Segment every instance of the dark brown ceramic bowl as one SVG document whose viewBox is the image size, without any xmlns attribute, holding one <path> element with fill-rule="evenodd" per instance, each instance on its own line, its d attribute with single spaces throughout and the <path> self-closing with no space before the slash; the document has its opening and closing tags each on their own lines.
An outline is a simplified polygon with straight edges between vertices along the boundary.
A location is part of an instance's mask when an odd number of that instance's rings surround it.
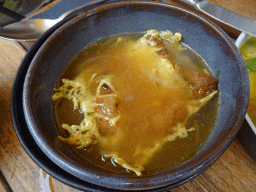
<svg viewBox="0 0 256 192">
<path fill-rule="evenodd" d="M 153 2 L 135 1 L 127 1 L 106 4 L 86 11 L 72 19 L 56 26 L 45 34 L 35 45 L 25 58 L 17 75 L 13 90 L 12 112 L 14 125 L 18 136 L 25 149 L 36 162 L 51 175 L 70 185 L 80 189 L 105 191 L 122 190 L 133 190 L 158 191 L 170 189 L 187 181 L 209 168 L 227 148 L 240 128 L 245 116 L 249 98 L 249 84 L 247 70 L 244 62 L 237 48 L 230 38 L 217 26 L 208 20 L 194 13 L 180 7 Z M 183 34 L 183 42 L 197 52 L 208 64 L 214 75 L 219 78 L 220 102 L 217 119 L 212 133 L 201 150 L 190 160 L 172 169 L 140 177 L 119 175 L 96 165 L 84 159 L 74 151 L 68 148 L 56 139 L 58 135 L 53 113 L 51 96 L 59 76 L 69 61 L 81 50 L 90 43 L 103 37 L 124 32 L 144 32 L 150 29 L 169 30 Z"/>
</svg>

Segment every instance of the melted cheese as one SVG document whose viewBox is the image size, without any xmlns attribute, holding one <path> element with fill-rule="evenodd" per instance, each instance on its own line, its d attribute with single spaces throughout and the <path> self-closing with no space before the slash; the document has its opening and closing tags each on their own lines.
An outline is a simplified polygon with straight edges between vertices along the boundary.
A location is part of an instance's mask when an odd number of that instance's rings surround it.
<svg viewBox="0 0 256 192">
<path fill-rule="evenodd" d="M 127 82 L 127 91 L 124 96 L 118 89 L 118 83 L 115 83 L 115 77 L 108 75 L 98 77 L 98 73 L 94 73 L 89 79 L 88 83 L 84 81 L 81 74 L 73 80 L 63 79 L 63 85 L 59 88 L 55 89 L 52 99 L 57 100 L 62 97 L 72 101 L 74 104 L 74 109 L 78 109 L 84 113 L 84 118 L 79 125 L 70 125 L 64 124 L 61 126 L 70 133 L 70 137 L 66 138 L 59 136 L 59 139 L 72 145 L 76 145 L 79 148 L 83 148 L 89 145 L 97 143 L 103 148 L 102 154 L 106 157 L 113 158 L 113 160 L 124 168 L 134 172 L 139 176 L 142 175 L 142 171 L 145 171 L 144 167 L 150 160 L 163 146 L 167 142 L 171 142 L 179 138 L 186 138 L 194 128 L 186 128 L 186 123 L 189 117 L 194 114 L 212 98 L 218 92 L 216 91 L 202 99 L 196 100 L 189 100 L 180 102 L 175 96 L 171 96 L 170 103 L 166 106 L 165 101 L 159 101 L 153 96 L 147 95 L 148 98 L 144 103 L 143 98 L 137 102 L 135 98 L 142 96 L 133 92 L 129 92 L 129 82 Z M 168 99 L 171 92 L 181 96 L 180 91 L 181 87 L 185 89 L 189 86 L 180 73 L 175 68 L 174 64 L 167 59 L 156 53 L 163 48 L 152 41 L 151 43 L 146 39 L 147 35 L 170 41 L 177 44 L 181 39 L 181 35 L 177 32 L 174 36 L 170 31 L 161 32 L 154 30 L 150 30 L 144 36 L 134 43 L 127 44 L 127 54 L 125 58 L 132 60 L 129 64 L 135 63 L 132 69 L 136 73 L 143 73 L 147 81 L 152 83 L 156 88 L 151 90 L 158 90 L 156 86 L 161 86 L 160 90 Z M 96 98 L 100 96 L 100 90 L 103 84 L 107 84 L 114 93 L 110 93 L 121 99 L 120 110 L 120 114 L 115 117 L 104 116 L 95 111 L 96 102 Z M 126 110 L 134 110 L 141 105 L 146 109 L 139 109 L 150 112 L 154 116 L 151 120 L 148 115 L 141 116 L 139 122 L 136 121 L 136 117 L 132 114 L 128 117 L 132 118 L 136 127 L 129 130 L 121 126 L 130 121 L 125 119 L 125 113 L 122 107 Z M 95 119 L 97 116 L 110 122 L 111 126 L 116 126 L 117 132 L 113 135 L 101 135 Z M 177 110 L 186 112 L 179 117 L 180 118 L 175 120 L 176 111 L 170 111 L 174 120 L 167 123 L 161 122 L 171 117 L 164 117 L 166 111 L 163 113 L 154 114 L 154 110 L 158 111 L 171 108 L 178 107 Z M 135 129 L 150 129 L 152 125 L 156 126 L 152 131 L 158 134 L 151 136 L 147 139 L 141 140 L 144 131 L 139 131 Z M 89 86 L 94 81 L 98 83 L 98 87 L 93 95 L 89 90 Z M 121 141 L 127 136 L 128 131 L 133 132 L 126 141 L 131 141 L 131 143 L 125 143 Z M 118 38 L 116 46 L 122 42 L 122 38 Z M 150 126 L 147 122 L 152 120 Z M 151 104 L 145 103 L 151 100 Z M 171 126 L 167 129 L 162 127 Z M 144 60 L 148 62 L 137 62 Z M 145 89 L 149 88 L 145 84 Z M 154 95 L 154 91 L 150 94 Z M 122 103 L 128 103 L 127 105 Z"/>
</svg>

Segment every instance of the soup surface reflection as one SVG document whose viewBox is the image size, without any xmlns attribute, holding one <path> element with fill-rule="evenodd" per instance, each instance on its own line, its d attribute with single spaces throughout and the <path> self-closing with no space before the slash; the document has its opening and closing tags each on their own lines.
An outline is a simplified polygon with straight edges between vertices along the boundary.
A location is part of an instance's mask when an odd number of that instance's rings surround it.
<svg viewBox="0 0 256 192">
<path fill-rule="evenodd" d="M 55 113 L 60 134 L 59 139 L 69 144 L 86 159 L 110 170 L 123 174 L 134 174 L 139 175 L 165 170 L 183 163 L 195 155 L 203 145 L 213 126 L 217 115 L 218 105 L 218 79 L 210 74 L 206 64 L 197 54 L 181 43 L 181 34 L 177 33 L 173 35 L 170 31 L 161 32 L 154 30 L 149 30 L 146 34 L 132 33 L 113 36 L 101 39 L 82 50 L 69 64 L 62 74 L 53 95 Z"/>
</svg>

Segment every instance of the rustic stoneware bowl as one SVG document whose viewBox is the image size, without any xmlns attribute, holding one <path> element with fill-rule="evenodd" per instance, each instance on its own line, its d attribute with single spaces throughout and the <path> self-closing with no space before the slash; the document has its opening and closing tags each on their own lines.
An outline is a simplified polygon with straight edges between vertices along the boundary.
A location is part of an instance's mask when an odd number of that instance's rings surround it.
<svg viewBox="0 0 256 192">
<path fill-rule="evenodd" d="M 249 84 L 247 70 L 244 62 L 237 48 L 230 38 L 217 26 L 208 20 L 188 10 L 175 6 L 153 2 L 135 1 L 122 2 L 118 1 L 87 10 L 70 20 L 57 25 L 47 32 L 34 46 L 28 53 L 22 63 L 16 77 L 12 95 L 12 111 L 14 127 L 21 143 L 34 161 L 48 173 L 54 177 L 74 187 L 88 191 L 93 190 L 99 191 L 128 190 L 160 191 L 170 189 L 186 182 L 209 168 L 227 148 L 240 128 L 245 116 L 249 97 Z M 183 36 L 183 42 L 197 52 L 208 64 L 214 75 L 220 79 L 219 86 L 220 90 L 218 116 L 212 132 L 202 149 L 190 160 L 174 168 L 142 177 L 118 175 L 117 173 L 106 170 L 84 159 L 75 152 L 67 148 L 56 139 L 58 135 L 53 113 L 51 97 L 55 85 L 62 71 L 70 60 L 81 50 L 90 43 L 103 37 L 124 32 L 144 32 L 149 29 L 168 30 L 175 32 L 180 32 Z"/>
</svg>

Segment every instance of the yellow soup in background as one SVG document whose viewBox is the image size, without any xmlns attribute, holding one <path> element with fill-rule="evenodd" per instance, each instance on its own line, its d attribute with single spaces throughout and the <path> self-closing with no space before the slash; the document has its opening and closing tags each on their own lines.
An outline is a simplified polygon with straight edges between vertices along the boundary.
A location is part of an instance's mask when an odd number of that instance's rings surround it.
<svg viewBox="0 0 256 192">
<path fill-rule="evenodd" d="M 245 61 L 249 72 L 250 88 L 250 99 L 248 108 L 247 112 L 250 118 L 255 125 L 256 121 L 256 111 L 255 113 L 256 105 L 256 63 L 256 37 L 252 37 L 246 41 L 240 48 L 240 51 Z"/>
</svg>

